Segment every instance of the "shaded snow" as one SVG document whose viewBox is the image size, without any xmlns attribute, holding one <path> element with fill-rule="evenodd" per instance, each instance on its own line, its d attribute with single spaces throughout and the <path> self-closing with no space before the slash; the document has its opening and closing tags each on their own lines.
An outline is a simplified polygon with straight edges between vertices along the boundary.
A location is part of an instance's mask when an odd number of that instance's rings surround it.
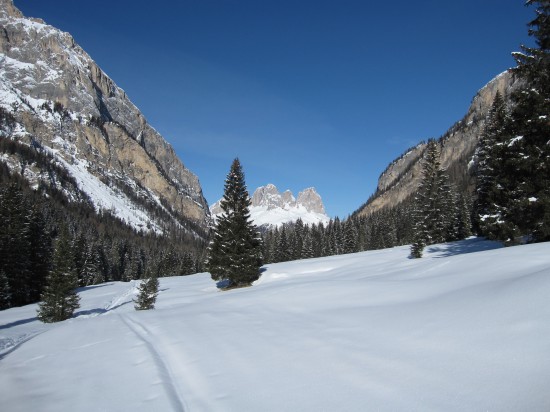
<svg viewBox="0 0 550 412">
<path fill-rule="evenodd" d="M 160 292 L 155 310 L 135 312 L 131 300 L 136 291 L 134 283 L 111 283 L 80 289 L 82 306 L 76 318 L 54 325 L 41 325 L 35 318 L 36 304 L 0 312 L 0 354 L 0 394 L 3 409 L 11 411 L 109 410 L 232 411 L 550 411 L 550 396 L 547 387 L 550 377 L 550 243 L 503 248 L 493 242 L 471 239 L 457 243 L 429 246 L 423 259 L 408 259 L 409 247 L 405 247 L 269 265 L 253 287 L 220 292 L 207 274 L 160 279 Z"/>
</svg>

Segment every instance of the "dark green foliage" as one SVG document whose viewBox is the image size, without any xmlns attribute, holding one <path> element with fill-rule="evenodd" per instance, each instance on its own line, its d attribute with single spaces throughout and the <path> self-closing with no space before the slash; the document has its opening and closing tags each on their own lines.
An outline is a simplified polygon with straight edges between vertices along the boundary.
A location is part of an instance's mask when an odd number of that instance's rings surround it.
<svg viewBox="0 0 550 412">
<path fill-rule="evenodd" d="M 21 171 L 30 166 L 38 168 L 48 175 L 55 176 L 56 186 L 41 185 L 31 190 L 27 181 L 0 161 L 0 258 L 0 267 L 8 281 L 9 307 L 19 306 L 39 301 L 44 288 L 46 278 L 51 268 L 53 251 L 52 240 L 57 237 L 61 226 L 68 225 L 71 248 L 69 255 L 73 259 L 80 286 L 87 286 L 107 281 L 140 279 L 146 271 L 162 276 L 191 274 L 200 269 L 199 263 L 205 243 L 199 238 L 181 229 L 168 230 L 170 236 L 159 236 L 137 232 L 107 212 L 97 213 L 86 195 L 79 194 L 76 181 L 54 162 L 50 155 L 43 151 L 39 144 L 27 146 L 9 138 L 0 137 L 0 153 L 7 153 L 21 162 Z M 72 193 L 76 193 L 75 201 L 69 202 L 63 192 L 55 187 L 65 188 Z M 169 249 L 171 258 L 164 259 Z"/>
<path fill-rule="evenodd" d="M 9 306 L 19 306 L 37 301 L 40 296 L 49 267 L 51 252 L 50 247 L 51 241 L 46 228 L 45 218 L 40 209 L 40 204 L 32 201 L 30 197 L 26 195 L 18 184 L 12 183 L 6 186 L 0 185 L 0 232 L 0 269 L 7 278 L 10 293 Z"/>
<path fill-rule="evenodd" d="M 9 308 L 11 301 L 11 293 L 8 279 L 4 271 L 0 269 L 0 310 Z"/>
<path fill-rule="evenodd" d="M 213 280 L 219 281 L 224 280 L 229 281 L 230 286 L 234 287 L 250 285 L 254 281 L 258 279 L 260 274 L 259 270 L 262 264 L 261 252 L 262 248 L 261 240 L 256 228 L 251 222 L 249 209 L 250 201 L 245 182 L 244 175 L 239 160 L 235 158 L 233 162 L 225 183 L 223 198 L 220 203 L 223 213 L 219 216 L 213 231 L 212 240 L 209 246 L 206 266 L 211 274 Z"/>
<path fill-rule="evenodd" d="M 511 115 L 513 121 L 508 128 L 514 138 L 509 142 L 510 154 L 510 167 L 508 171 L 515 177 L 510 181 L 509 221 L 519 229 L 519 233 L 535 241 L 545 241 L 550 240 L 550 92 L 550 2 L 546 0 L 531 0 L 526 3 L 536 7 L 536 17 L 529 24 L 529 35 L 536 39 L 537 48 L 521 46 L 523 53 L 514 53 L 517 65 L 513 72 L 525 82 L 525 87 L 518 90 L 512 95 L 514 105 Z"/>
<path fill-rule="evenodd" d="M 67 228 L 63 227 L 59 235 L 56 245 L 52 263 L 52 269 L 46 280 L 46 285 L 42 294 L 38 312 L 38 317 L 42 322 L 49 323 L 61 321 L 71 318 L 74 312 L 79 306 L 79 297 L 76 292 L 78 285 L 78 279 L 71 253 L 70 237 Z"/>
<path fill-rule="evenodd" d="M 513 53 L 518 66 L 512 71 L 521 81 L 521 86 L 511 94 L 512 107 L 508 116 L 499 98 L 495 99 L 478 151 L 480 153 L 477 177 L 478 198 L 476 202 L 476 212 L 478 231 L 485 236 L 511 243 L 523 241 L 550 241 L 550 39 L 550 4 L 548 0 L 531 0 L 526 3 L 536 7 L 536 18 L 529 23 L 529 34 L 535 38 L 538 47 L 534 48 L 522 46 L 522 53 Z"/>
<path fill-rule="evenodd" d="M 411 256 L 420 257 L 423 246 L 446 241 L 458 239 L 458 221 L 457 217 L 458 211 L 454 204 L 453 193 L 448 182 L 448 178 L 440 166 L 438 146 L 436 140 L 429 140 L 427 147 L 423 167 L 421 184 L 416 194 L 415 201 L 414 219 L 415 223 L 414 230 L 414 242 L 411 248 Z"/>
<path fill-rule="evenodd" d="M 157 276 L 150 276 L 152 277 L 142 280 L 138 288 L 139 292 L 134 306 L 136 310 L 145 310 L 154 309 L 155 302 L 159 292 L 159 282 Z"/>
<path fill-rule="evenodd" d="M 420 258 L 423 256 L 423 252 L 425 245 L 424 240 L 419 236 L 411 245 L 411 257 L 414 258 Z"/>
<path fill-rule="evenodd" d="M 476 181 L 476 199 L 474 207 L 474 219 L 478 232 L 490 239 L 505 239 L 511 236 L 513 231 L 510 230 L 510 225 L 506 223 L 508 212 L 506 205 L 510 194 L 510 179 L 504 175 L 503 171 L 511 166 L 509 157 L 506 152 L 510 141 L 509 129 L 511 120 L 508 115 L 502 96 L 497 92 L 490 111 L 487 117 L 485 127 L 476 151 L 477 162 Z"/>
</svg>

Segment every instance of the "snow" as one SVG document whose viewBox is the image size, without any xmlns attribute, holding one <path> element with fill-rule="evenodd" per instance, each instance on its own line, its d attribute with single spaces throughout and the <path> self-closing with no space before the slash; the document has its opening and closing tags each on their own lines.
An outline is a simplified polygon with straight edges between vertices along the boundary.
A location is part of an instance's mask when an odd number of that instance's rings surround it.
<svg viewBox="0 0 550 412">
<path fill-rule="evenodd" d="M 160 279 L 160 293 L 154 311 L 134 311 L 131 299 L 136 293 L 136 283 L 111 283 L 80 289 L 82 307 L 74 319 L 46 326 L 35 319 L 36 305 L 0 311 L 0 395 L 3 411 L 30 411 L 166 410 L 175 411 L 486 411 L 550 410 L 550 396 L 547 387 L 550 377 L 550 243 L 501 248 L 495 243 L 473 238 L 464 241 L 428 247 L 423 259 L 408 259 L 409 247 L 405 247 L 269 265 L 253 287 L 220 292 L 207 274 Z"/>
<path fill-rule="evenodd" d="M 269 225 L 280 227 L 283 223 L 294 222 L 301 218 L 304 224 L 315 225 L 319 223 L 328 224 L 330 219 L 327 215 L 309 211 L 303 206 L 303 205 L 299 205 L 294 207 L 276 208 L 270 208 L 266 206 L 250 206 L 250 212 L 251 218 L 256 226 Z"/>
<path fill-rule="evenodd" d="M 513 146 L 516 142 L 521 141 L 523 138 L 523 136 L 518 136 L 510 140 L 509 144 L 508 142 L 508 147 L 509 147 Z"/>
<path fill-rule="evenodd" d="M 142 210 L 131 202 L 125 194 L 110 187 L 88 171 L 89 166 L 87 161 L 76 157 L 77 151 L 77 147 L 58 136 L 52 142 L 60 148 L 58 149 L 53 149 L 46 147 L 75 179 L 79 188 L 90 197 L 97 211 L 107 210 L 113 215 L 124 221 L 137 230 L 142 230 L 146 232 L 152 230 L 157 233 L 162 233 L 162 229 Z M 68 162 L 58 155 L 59 150 L 73 154 L 72 162 Z"/>
</svg>

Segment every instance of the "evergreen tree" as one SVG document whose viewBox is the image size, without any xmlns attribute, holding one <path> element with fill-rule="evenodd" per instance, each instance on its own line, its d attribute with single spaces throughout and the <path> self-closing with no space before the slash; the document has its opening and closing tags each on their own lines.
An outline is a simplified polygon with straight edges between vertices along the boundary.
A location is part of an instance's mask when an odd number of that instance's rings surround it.
<svg viewBox="0 0 550 412">
<path fill-rule="evenodd" d="M 411 257 L 414 258 L 421 258 L 423 255 L 423 251 L 426 245 L 423 237 L 419 234 L 414 240 L 411 246 Z"/>
<path fill-rule="evenodd" d="M 75 270 L 73 257 L 71 251 L 71 243 L 69 234 L 65 225 L 60 232 L 56 245 L 53 257 L 53 267 L 46 280 L 46 285 L 41 297 L 42 302 L 39 304 L 38 317 L 42 322 L 49 323 L 61 321 L 70 318 L 79 306 L 79 297 L 75 290 L 78 286 L 78 277 Z"/>
<path fill-rule="evenodd" d="M 510 191 L 507 220 L 519 228 L 520 234 L 529 236 L 535 241 L 550 241 L 550 146 L 549 142 L 550 130 L 550 0 L 528 0 L 527 5 L 536 6 L 536 16 L 529 24 L 529 35 L 535 38 L 537 47 L 522 46 L 522 52 L 513 54 L 518 65 L 513 71 L 526 85 L 512 94 L 514 105 L 511 115 L 512 121 L 508 128 L 513 137 L 508 143 L 511 158 L 508 169 L 508 175 L 513 178 Z"/>
<path fill-rule="evenodd" d="M 440 165 L 438 148 L 435 140 L 429 140 L 427 147 L 423 167 L 421 184 L 417 192 L 415 200 L 415 215 L 414 242 L 411 248 L 411 256 L 420 258 L 423 247 L 430 244 L 441 242 L 447 240 L 449 223 L 448 206 L 450 202 L 451 194 L 447 176 L 442 169 Z"/>
<path fill-rule="evenodd" d="M 457 220 L 457 239 L 465 239 L 468 237 L 472 236 L 472 221 L 470 215 L 471 208 L 470 205 L 469 197 L 461 193 L 458 197 L 458 211 Z"/>
<path fill-rule="evenodd" d="M 150 277 L 141 281 L 138 290 L 138 295 L 134 306 L 136 310 L 145 310 L 154 309 L 156 299 L 158 295 L 159 289 L 159 282 L 157 277 L 154 275 Z"/>
<path fill-rule="evenodd" d="M 476 201 L 474 207 L 474 217 L 476 226 L 480 234 L 490 239 L 502 239 L 510 236 L 509 225 L 504 224 L 507 211 L 507 205 L 510 194 L 509 178 L 504 171 L 509 161 L 505 152 L 508 148 L 505 144 L 509 139 L 507 129 L 511 123 L 502 96 L 497 92 L 487 118 L 484 130 L 476 150 L 477 163 L 476 180 Z"/>
<path fill-rule="evenodd" d="M 281 229 L 277 241 L 276 252 L 276 262 L 285 262 L 291 260 L 291 254 L 288 239 L 286 227 L 283 225 Z"/>
<path fill-rule="evenodd" d="M 292 255 L 291 257 L 293 260 L 300 259 L 302 255 L 303 244 L 304 240 L 304 226 L 303 222 L 300 217 L 294 224 L 293 231 L 293 237 L 291 243 L 291 247 Z"/>
<path fill-rule="evenodd" d="M 249 209 L 251 203 L 245 182 L 244 175 L 239 159 L 234 159 L 225 183 L 223 199 L 220 204 L 223 212 L 219 217 L 213 232 L 213 238 L 209 246 L 207 264 L 213 280 L 219 281 L 228 280 L 231 286 L 247 286 L 259 278 L 260 274 L 259 270 L 262 264 L 261 247 L 261 238 L 256 228 L 251 221 Z"/>
<path fill-rule="evenodd" d="M 344 224 L 344 240 L 343 253 L 353 253 L 357 251 L 358 232 L 354 223 L 352 219 L 348 218 Z"/>
<path fill-rule="evenodd" d="M 11 294 L 8 279 L 3 270 L 0 270 L 0 310 L 6 309 L 10 307 L 11 299 Z"/>
<path fill-rule="evenodd" d="M 313 246 L 313 240 L 311 232 L 307 231 L 309 232 L 306 232 L 303 245 L 301 258 L 305 259 L 312 258 L 314 257 Z"/>
</svg>

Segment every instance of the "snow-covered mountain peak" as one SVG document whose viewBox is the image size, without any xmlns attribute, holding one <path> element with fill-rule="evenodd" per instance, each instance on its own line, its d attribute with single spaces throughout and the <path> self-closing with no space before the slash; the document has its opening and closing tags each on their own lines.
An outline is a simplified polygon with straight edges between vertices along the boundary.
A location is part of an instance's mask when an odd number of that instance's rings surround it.
<svg viewBox="0 0 550 412">
<path fill-rule="evenodd" d="M 313 187 L 305 189 L 299 193 L 297 199 L 289 189 L 281 193 L 274 184 L 270 183 L 255 190 L 251 198 L 251 206 L 250 208 L 251 216 L 255 224 L 259 226 L 279 226 L 285 223 L 294 222 L 299 219 L 308 224 L 326 223 L 330 220 L 326 213 L 320 196 Z M 219 200 L 209 209 L 214 216 L 222 213 Z"/>
</svg>

